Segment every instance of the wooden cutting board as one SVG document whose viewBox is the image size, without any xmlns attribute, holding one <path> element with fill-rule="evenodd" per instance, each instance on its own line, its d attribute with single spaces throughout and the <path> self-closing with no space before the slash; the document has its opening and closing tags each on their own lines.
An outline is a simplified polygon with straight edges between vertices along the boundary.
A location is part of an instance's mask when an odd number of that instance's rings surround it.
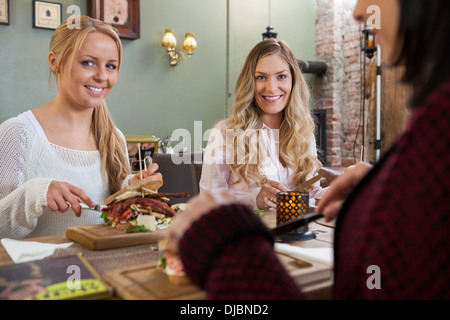
<svg viewBox="0 0 450 320">
<path fill-rule="evenodd" d="M 142 265 L 116 270 L 108 271 L 102 274 L 103 279 L 113 286 L 115 291 L 115 295 L 122 299 L 133 300 L 201 300 L 206 298 L 206 292 L 192 284 L 182 285 L 172 284 L 164 273 L 157 269 L 156 263 L 151 264 Z M 331 280 L 332 276 L 332 271 L 329 266 L 318 263 L 305 262 L 279 253 L 278 256 L 289 273 L 305 293 L 308 294 L 311 285 L 315 285 L 319 283 L 325 283 Z"/>
<path fill-rule="evenodd" d="M 103 279 L 109 283 L 114 287 L 115 293 L 119 298 L 130 300 L 201 300 L 206 298 L 206 293 L 193 284 L 189 284 L 177 285 L 170 282 L 167 277 L 162 271 L 158 270 L 156 264 L 141 265 L 120 270 L 107 271 L 102 275 Z"/>
<path fill-rule="evenodd" d="M 154 231 L 134 233 L 127 233 L 123 230 L 118 230 L 102 224 L 95 225 L 87 225 L 70 227 L 66 228 L 66 237 L 92 250 L 99 250 L 116 248 L 157 242 L 166 236 L 167 229 L 158 229 Z"/>
</svg>

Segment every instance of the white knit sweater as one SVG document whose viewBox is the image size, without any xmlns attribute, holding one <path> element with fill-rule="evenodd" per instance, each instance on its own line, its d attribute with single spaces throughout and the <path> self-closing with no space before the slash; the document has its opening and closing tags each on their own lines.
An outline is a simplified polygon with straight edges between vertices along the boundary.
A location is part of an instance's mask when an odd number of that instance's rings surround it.
<svg viewBox="0 0 450 320">
<path fill-rule="evenodd" d="M 100 213 L 92 210 L 83 210 L 81 217 L 76 217 L 72 209 L 63 213 L 51 211 L 47 206 L 47 190 L 52 180 L 68 182 L 84 190 L 94 203 L 103 204 L 105 198 L 109 195 L 107 179 L 101 173 L 101 159 L 98 151 L 81 151 L 64 148 L 50 143 L 30 110 L 16 117 L 9 119 L 0 125 L 0 238 L 5 238 L 22 239 L 20 238 L 65 234 L 66 227 L 70 226 L 101 223 Z M 119 131 L 122 136 L 125 144 L 124 135 Z M 123 184 L 128 184 L 128 178 Z"/>
</svg>

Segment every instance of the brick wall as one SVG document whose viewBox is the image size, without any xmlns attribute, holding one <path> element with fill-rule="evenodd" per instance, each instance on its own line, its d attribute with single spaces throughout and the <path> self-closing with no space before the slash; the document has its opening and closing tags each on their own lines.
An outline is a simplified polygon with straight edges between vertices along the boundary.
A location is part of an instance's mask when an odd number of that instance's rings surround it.
<svg viewBox="0 0 450 320">
<path fill-rule="evenodd" d="M 324 76 L 315 76 L 314 90 L 315 108 L 327 110 L 327 166 L 348 166 L 360 160 L 363 127 L 362 129 L 361 90 L 363 64 L 367 61 L 361 54 L 361 41 L 362 37 L 361 26 L 353 20 L 353 9 L 357 0 L 317 0 L 316 33 L 316 60 L 326 62 L 329 68 Z"/>
</svg>

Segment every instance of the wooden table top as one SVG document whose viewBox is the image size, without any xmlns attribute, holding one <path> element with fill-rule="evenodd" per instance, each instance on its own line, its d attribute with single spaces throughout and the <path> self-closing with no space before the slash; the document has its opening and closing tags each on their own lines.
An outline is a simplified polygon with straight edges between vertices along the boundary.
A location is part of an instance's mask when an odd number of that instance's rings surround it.
<svg viewBox="0 0 450 320">
<path fill-rule="evenodd" d="M 291 275 L 301 287 L 302 291 L 311 299 L 331 299 L 331 290 L 333 283 L 333 270 L 332 266 L 305 259 L 300 260 L 283 254 L 278 254 L 280 260 Z M 316 237 L 315 239 L 305 241 L 291 242 L 291 245 L 307 248 L 332 248 L 334 235 L 334 223 L 325 223 L 322 218 L 309 224 L 309 229 L 315 233 Z M 36 241 L 50 243 L 59 243 L 72 242 L 64 235 L 51 236 L 24 240 Z M 12 264 L 13 262 L 10 258 L 5 249 L 0 244 L 0 265 Z M 262 219 L 265 224 L 270 228 L 275 226 L 276 217 L 274 213 L 268 213 Z M 108 271 L 101 276 L 108 276 Z M 128 298 L 125 294 L 124 298 Z M 119 270 L 113 270 L 118 272 Z"/>
</svg>

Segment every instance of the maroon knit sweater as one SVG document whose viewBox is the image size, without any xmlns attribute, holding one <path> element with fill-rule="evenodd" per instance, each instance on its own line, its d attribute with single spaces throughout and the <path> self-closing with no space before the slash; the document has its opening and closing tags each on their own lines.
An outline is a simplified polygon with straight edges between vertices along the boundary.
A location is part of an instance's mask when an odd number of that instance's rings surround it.
<svg viewBox="0 0 450 320">
<path fill-rule="evenodd" d="M 180 241 L 180 256 L 187 274 L 195 284 L 206 290 L 209 299 L 238 299 L 247 300 L 264 299 L 268 300 L 279 299 L 298 299 L 303 297 L 298 287 L 286 272 L 273 251 L 273 238 L 258 216 L 248 207 L 241 205 L 228 205 L 219 208 L 202 217 L 188 230 Z"/>
<path fill-rule="evenodd" d="M 421 106 L 414 110 L 404 133 L 349 197 L 340 212 L 335 232 L 335 298 L 374 299 L 450 299 L 450 293 L 450 82 L 447 82 Z M 368 289 L 367 282 L 372 273 L 367 269 L 372 266 L 379 267 L 381 289 Z"/>
<path fill-rule="evenodd" d="M 339 299 L 450 299 L 450 108 L 450 81 L 429 98 L 423 106 L 415 109 L 404 133 L 399 139 L 349 196 L 338 216 L 335 235 L 335 277 L 334 298 Z M 249 208 L 239 205 L 227 205 L 212 211 L 195 222 L 180 241 L 180 254 L 188 276 L 198 285 L 206 290 L 210 299 L 300 299 L 304 297 L 294 282 L 282 267 L 273 250 L 273 239 L 258 217 Z"/>
</svg>

